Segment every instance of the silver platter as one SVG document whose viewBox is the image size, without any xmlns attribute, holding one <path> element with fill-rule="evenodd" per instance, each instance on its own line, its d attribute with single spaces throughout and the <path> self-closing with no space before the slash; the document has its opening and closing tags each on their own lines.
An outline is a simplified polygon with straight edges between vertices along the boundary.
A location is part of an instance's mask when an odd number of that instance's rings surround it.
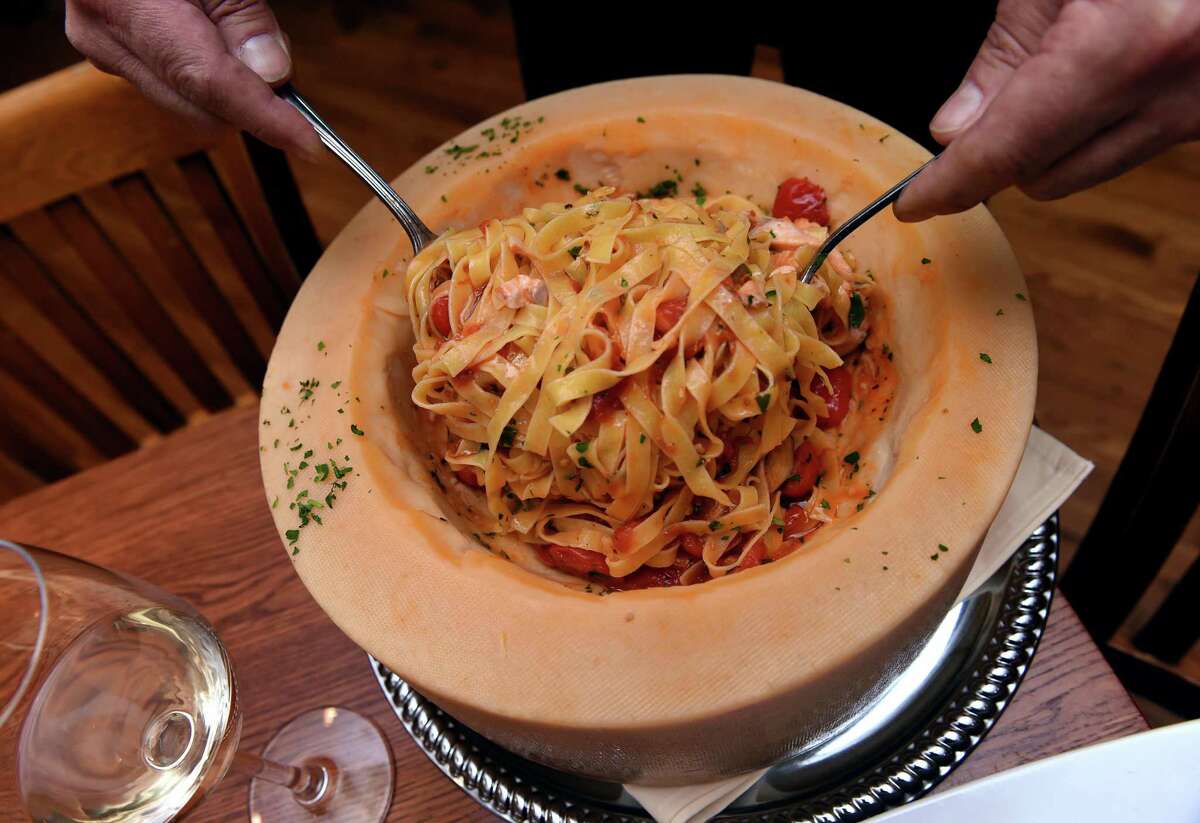
<svg viewBox="0 0 1200 823">
<path fill-rule="evenodd" d="M 1035 531 L 1012 558 L 985 586 L 951 611 L 912 664 L 879 697 L 837 735 L 818 746 L 777 763 L 715 820 L 745 823 L 838 823 L 861 820 L 918 798 L 930 791 L 974 749 L 1010 702 L 1027 669 L 1045 627 L 1054 588 L 1058 562 L 1059 522 L 1056 513 Z M 623 823 L 650 819 L 621 785 L 572 776 L 517 757 L 456 721 L 373 658 L 372 669 L 405 729 L 417 744 L 450 779 L 483 806 L 510 823 Z"/>
</svg>

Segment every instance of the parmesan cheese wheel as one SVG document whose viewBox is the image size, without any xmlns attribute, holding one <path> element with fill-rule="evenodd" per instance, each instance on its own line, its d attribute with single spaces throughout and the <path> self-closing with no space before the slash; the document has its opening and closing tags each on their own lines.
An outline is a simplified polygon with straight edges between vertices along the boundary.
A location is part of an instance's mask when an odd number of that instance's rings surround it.
<svg viewBox="0 0 1200 823">
<path fill-rule="evenodd" d="M 610 780 L 665 785 L 698 782 L 758 767 L 822 739 L 878 693 L 911 658 L 951 605 L 1014 476 L 1031 424 L 1038 365 L 1033 320 L 1021 273 L 1001 232 L 984 207 L 912 226 L 880 214 L 844 244 L 873 275 L 883 298 L 900 389 L 862 460 L 879 492 L 864 509 L 820 530 L 801 550 L 777 562 L 695 586 L 631 591 L 597 597 L 520 566 L 484 548 L 435 481 L 411 399 L 412 332 L 400 274 L 412 255 L 400 228 L 374 200 L 342 231 L 308 278 L 285 320 L 264 381 L 260 443 L 264 484 L 288 558 L 313 596 L 348 636 L 465 723 L 519 754 L 561 769 Z M 664 180 L 676 180 L 679 194 L 736 192 L 769 207 L 780 180 L 802 175 L 825 187 L 835 225 L 929 157 L 921 147 L 867 115 L 805 91 L 759 80 L 718 76 L 642 78 L 593 86 L 530 102 L 483 122 L 425 156 L 394 183 L 434 230 L 466 226 L 534 204 L 574 199 L 574 185 L 644 191 Z"/>
</svg>

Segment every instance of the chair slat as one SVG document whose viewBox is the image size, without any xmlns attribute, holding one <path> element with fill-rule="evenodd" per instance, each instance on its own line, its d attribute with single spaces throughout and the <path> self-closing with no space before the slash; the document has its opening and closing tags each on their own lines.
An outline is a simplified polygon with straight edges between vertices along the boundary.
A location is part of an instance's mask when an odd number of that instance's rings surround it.
<svg viewBox="0 0 1200 823">
<path fill-rule="evenodd" d="M 233 202 L 287 305 L 298 291 L 302 279 L 315 263 L 321 251 L 315 233 L 283 154 L 249 137 L 246 142 L 239 134 L 231 134 L 208 153 L 223 185 Z M 247 144 L 264 149 L 253 164 Z M 280 233 L 286 233 L 296 253 L 290 255 Z M 269 201 L 279 220 L 266 207 Z"/>
<path fill-rule="evenodd" d="M 76 471 L 76 467 L 69 462 L 49 452 L 38 443 L 30 439 L 21 429 L 21 422 L 4 404 L 0 404 L 0 453 L 24 466 L 40 483 L 50 483 L 68 476 Z M 0 371 L 0 386 L 10 382 L 8 376 Z"/>
<path fill-rule="evenodd" d="M 157 436 L 155 427 L 140 415 L 128 396 L 129 392 L 121 393 L 129 386 L 115 386 L 109 376 L 99 371 L 56 325 L 36 308 L 6 276 L 0 276 L 0 320 L 48 363 L 58 374 L 70 376 L 71 383 L 98 409 L 134 440 L 144 444 Z M 153 392 L 153 386 L 122 357 L 118 361 Z"/>
<path fill-rule="evenodd" d="M 83 62 L 0 95 L 0 209 L 0 223 L 86 188 L 181 155 L 216 145 L 221 135 L 195 128 L 191 123 L 159 107 L 136 92 L 125 80 L 101 73 Z"/>
<path fill-rule="evenodd" d="M 13 498 L 31 491 L 44 485 L 44 481 L 15 459 L 9 457 L 2 438 L 0 438 L 0 500 Z"/>
<path fill-rule="evenodd" d="M 1168 663 L 1178 663 L 1200 638 L 1200 558 L 1193 561 L 1188 570 L 1172 589 L 1166 600 L 1148 622 L 1133 638 L 1134 648 L 1152 655 Z"/>
<path fill-rule="evenodd" d="M 224 351 L 180 282 L 179 274 L 157 248 L 162 240 L 161 227 L 144 222 L 144 215 L 127 208 L 125 200 L 114 186 L 97 186 L 78 194 L 85 210 L 112 243 L 130 273 L 126 283 L 132 300 L 135 293 L 155 319 L 155 334 L 183 382 L 190 386 L 210 413 L 228 408 L 238 393 L 246 391 L 246 384 Z"/>
<path fill-rule="evenodd" d="M 10 225 L 14 235 L 54 289 L 60 289 L 82 311 L 86 311 L 90 319 L 103 334 L 113 341 L 149 380 L 160 387 L 174 406 L 182 411 L 197 406 L 193 393 L 174 373 L 160 351 L 142 336 L 130 316 L 111 295 L 106 284 L 101 284 L 67 239 L 44 211 L 30 213 L 14 220 Z"/>
<path fill-rule="evenodd" d="M 265 360 L 237 319 L 230 306 L 205 273 L 194 252 L 166 212 L 143 175 L 133 175 L 114 182 L 113 187 L 134 220 L 152 243 L 153 250 L 171 274 L 170 280 L 186 298 L 186 304 L 181 306 L 178 300 L 164 300 L 176 322 L 204 354 L 208 362 L 235 398 L 248 399 L 255 395 L 265 372 Z"/>
<path fill-rule="evenodd" d="M 238 258 L 230 247 L 227 233 L 237 234 L 238 228 L 235 218 L 232 232 L 218 221 L 205 205 L 198 201 L 180 164 L 170 163 L 147 170 L 146 175 L 155 193 L 164 205 L 211 278 L 235 312 L 238 319 L 253 339 L 260 353 L 269 357 L 274 338 L 274 312 L 278 311 L 278 297 L 271 293 L 272 285 L 266 282 L 268 294 L 262 297 L 254 287 L 265 278 L 265 272 L 244 235 L 240 239 L 250 252 L 252 270 L 248 278 L 243 276 L 245 261 Z"/>
<path fill-rule="evenodd" d="M 115 344 L 98 329 L 93 319 L 56 286 L 10 234 L 7 229 L 0 228 L 0 276 L 6 275 L 12 287 L 6 291 L 5 302 L 16 302 L 16 292 L 30 301 L 28 312 L 33 324 L 40 318 L 47 318 L 72 346 L 53 348 L 64 350 L 71 349 L 89 362 L 120 395 L 128 405 L 160 432 L 167 432 L 184 425 L 185 417 Z M 143 441 L 150 433 L 140 431 L 136 423 L 127 424 L 113 416 L 135 437 Z M 64 373 L 83 372 L 78 366 L 65 365 Z M 76 382 L 82 384 L 85 378 L 77 378 Z"/>
<path fill-rule="evenodd" d="M 69 459 L 79 469 L 132 450 L 137 446 L 136 441 L 118 428 L 6 325 L 0 327 L 0 369 L 8 375 L 2 396 L 11 414 L 17 418 L 19 426 L 31 439 L 61 444 L 66 450 L 60 456 Z"/>
<path fill-rule="evenodd" d="M 1062 587 L 1090 632 L 1103 644 L 1109 640 L 1158 574 L 1200 504 L 1200 483 L 1186 481 L 1194 472 L 1194 457 L 1200 453 L 1200 278 L 1195 284 L 1133 437 L 1096 516 L 1063 577 Z"/>
</svg>

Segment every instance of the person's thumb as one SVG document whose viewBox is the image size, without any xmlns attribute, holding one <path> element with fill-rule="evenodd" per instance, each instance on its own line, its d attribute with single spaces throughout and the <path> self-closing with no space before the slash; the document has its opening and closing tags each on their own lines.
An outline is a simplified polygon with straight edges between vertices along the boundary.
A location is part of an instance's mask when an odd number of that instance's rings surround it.
<svg viewBox="0 0 1200 823">
<path fill-rule="evenodd" d="M 1022 0 L 1018 3 L 1001 3 L 997 17 L 959 87 L 938 110 L 930 124 L 930 133 L 939 142 L 946 146 L 978 120 L 1018 67 L 1035 52 L 1045 31 L 1053 21 L 1053 8 L 1058 3 L 1042 0 Z"/>
<path fill-rule="evenodd" d="M 218 29 L 229 52 L 269 84 L 276 85 L 288 79 L 293 71 L 286 39 L 282 33 L 274 15 L 265 0 L 252 0 L 240 2 L 223 2 L 219 0 L 204 0 L 205 11 Z"/>
</svg>

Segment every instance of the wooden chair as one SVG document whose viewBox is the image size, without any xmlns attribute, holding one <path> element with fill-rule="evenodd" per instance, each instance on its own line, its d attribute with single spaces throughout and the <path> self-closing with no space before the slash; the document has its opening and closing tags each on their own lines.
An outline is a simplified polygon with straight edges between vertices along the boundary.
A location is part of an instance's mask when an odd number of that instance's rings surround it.
<svg viewBox="0 0 1200 823">
<path fill-rule="evenodd" d="M 0 500 L 122 453 L 231 405 L 254 403 L 274 337 L 294 293 L 319 254 L 319 246 L 283 154 L 229 130 L 206 135 L 150 103 L 127 83 L 82 63 L 0 95 L 0 387 Z"/>
<path fill-rule="evenodd" d="M 1200 559 L 1195 559 L 1151 617 L 1127 632 L 1122 628 L 1158 575 L 1200 506 L 1200 482 L 1195 469 L 1200 452 L 1200 279 L 1196 280 L 1173 341 L 1130 444 L 1098 512 L 1061 582 L 1063 591 L 1128 688 L 1187 718 L 1200 717 L 1200 686 L 1175 669 L 1200 637 Z"/>
</svg>

